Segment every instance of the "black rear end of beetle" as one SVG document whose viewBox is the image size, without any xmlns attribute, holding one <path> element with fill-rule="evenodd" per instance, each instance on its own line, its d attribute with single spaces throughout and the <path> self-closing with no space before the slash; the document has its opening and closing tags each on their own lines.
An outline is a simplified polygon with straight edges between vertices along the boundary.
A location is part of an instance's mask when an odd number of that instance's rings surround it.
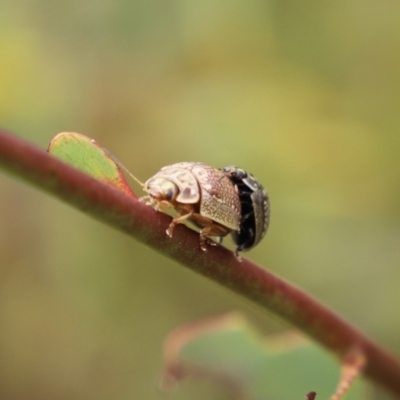
<svg viewBox="0 0 400 400">
<path fill-rule="evenodd" d="M 270 217 L 270 208 L 269 197 L 265 190 L 251 174 L 240 168 L 233 166 L 228 166 L 221 169 L 231 180 L 233 184 L 237 187 L 241 206 L 240 232 L 233 231 L 231 235 L 237 247 L 235 252 L 237 256 L 240 251 L 248 251 L 259 243 L 265 235 L 268 229 Z"/>
</svg>

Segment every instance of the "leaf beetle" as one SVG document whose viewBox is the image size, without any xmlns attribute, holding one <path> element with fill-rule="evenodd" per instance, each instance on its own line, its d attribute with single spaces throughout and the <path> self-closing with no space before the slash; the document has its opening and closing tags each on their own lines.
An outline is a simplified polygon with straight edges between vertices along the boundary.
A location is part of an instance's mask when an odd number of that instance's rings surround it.
<svg viewBox="0 0 400 400">
<path fill-rule="evenodd" d="M 149 194 L 142 199 L 148 204 L 153 204 L 159 210 L 164 207 L 173 208 L 178 212 L 178 216 L 173 219 L 166 232 L 171 238 L 176 225 L 188 219 L 201 228 L 200 235 L 200 246 L 203 251 L 207 249 L 206 245 L 209 236 L 223 237 L 230 233 L 235 233 L 238 238 L 242 216 L 242 202 L 238 194 L 238 189 L 231 176 L 221 170 L 199 162 L 181 162 L 164 167 L 142 185 L 144 190 Z"/>
</svg>

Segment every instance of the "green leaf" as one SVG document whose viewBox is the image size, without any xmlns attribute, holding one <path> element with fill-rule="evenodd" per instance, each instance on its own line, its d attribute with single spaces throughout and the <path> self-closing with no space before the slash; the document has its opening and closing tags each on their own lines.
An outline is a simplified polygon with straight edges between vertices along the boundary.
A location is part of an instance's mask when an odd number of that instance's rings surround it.
<svg viewBox="0 0 400 400">
<path fill-rule="evenodd" d="M 135 194 L 130 188 L 118 164 L 110 153 L 93 140 L 79 133 L 67 132 L 63 132 L 55 136 L 48 147 L 48 152 L 54 156 L 97 179 L 113 186 L 130 196 L 137 198 Z"/>
<path fill-rule="evenodd" d="M 229 314 L 203 320 L 183 326 L 171 333 L 164 343 L 164 356 L 165 366 L 161 384 L 164 389 L 168 389 L 181 379 L 188 376 L 209 377 L 227 386 L 236 396 L 254 400 L 275 399 L 273 400 L 303 399 L 306 394 L 312 391 L 317 393 L 316 399 L 329 399 L 336 389 L 340 376 L 340 364 L 320 348 L 302 338 L 297 334 L 283 335 L 274 339 L 261 337 L 240 313 L 231 313 Z M 346 395 L 347 400 L 366 399 L 364 389 L 360 381 L 357 381 Z"/>
</svg>

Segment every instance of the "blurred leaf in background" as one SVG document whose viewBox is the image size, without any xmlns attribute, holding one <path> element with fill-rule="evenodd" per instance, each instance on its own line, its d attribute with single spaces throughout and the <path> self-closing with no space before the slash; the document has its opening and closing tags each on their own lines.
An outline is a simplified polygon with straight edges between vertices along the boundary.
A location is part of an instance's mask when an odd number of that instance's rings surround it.
<svg viewBox="0 0 400 400">
<path fill-rule="evenodd" d="M 400 353 L 399 322 L 395 305 L 399 302 L 400 137 L 398 133 L 400 100 L 400 5 L 395 2 L 338 1 L 334 3 L 283 1 L 134 1 L 83 1 L 3 0 L 0 5 L 0 125 L 44 148 L 59 131 L 76 131 L 92 137 L 118 157 L 142 181 L 170 162 L 202 161 L 217 167 L 234 164 L 251 171 L 270 192 L 272 212 L 271 227 L 264 241 L 247 255 L 317 296 L 393 351 Z M 143 246 L 30 187 L 0 175 L 0 352 L 0 392 L 3 399 L 24 398 L 59 399 L 160 398 L 155 386 L 161 365 L 160 347 L 164 336 L 183 321 L 237 308 L 251 317 L 265 333 L 280 331 L 281 325 L 239 298 L 167 260 Z M 174 399 L 225 398 L 214 386 L 194 386 L 174 394 Z"/>
<path fill-rule="evenodd" d="M 301 393 L 305 395 L 312 390 L 322 399 L 333 399 L 334 392 L 339 382 L 339 364 L 318 346 L 308 342 L 297 332 L 292 331 L 280 335 L 265 337 L 260 336 L 242 314 L 231 312 L 190 322 L 177 328 L 166 339 L 163 347 L 164 369 L 161 381 L 161 388 L 168 390 L 177 386 L 178 381 L 189 378 L 208 379 L 228 389 L 233 399 L 263 400 L 267 399 L 284 400 L 292 398 L 298 398 Z M 359 378 L 345 395 L 347 400 L 365 399 L 367 395 Z"/>
</svg>

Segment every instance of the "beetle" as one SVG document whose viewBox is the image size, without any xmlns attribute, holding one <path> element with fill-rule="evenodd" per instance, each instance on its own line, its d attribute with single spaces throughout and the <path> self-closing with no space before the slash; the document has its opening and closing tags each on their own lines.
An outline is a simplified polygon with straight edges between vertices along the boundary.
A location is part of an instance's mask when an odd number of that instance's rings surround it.
<svg viewBox="0 0 400 400">
<path fill-rule="evenodd" d="M 264 188 L 256 179 L 253 175 L 240 168 L 233 166 L 226 166 L 221 171 L 228 176 L 234 185 L 238 188 L 238 192 L 241 204 L 241 211 L 240 230 L 232 231 L 231 235 L 233 240 L 237 246 L 235 253 L 238 257 L 238 253 L 242 251 L 248 251 L 257 245 L 265 235 L 268 229 L 270 220 L 270 204 L 268 195 Z"/>
<path fill-rule="evenodd" d="M 188 219 L 201 228 L 200 235 L 200 248 L 205 251 L 209 236 L 216 236 L 223 237 L 230 233 L 234 233 L 240 237 L 239 233 L 242 216 L 242 202 L 239 197 L 237 185 L 233 183 L 231 176 L 221 170 L 199 162 L 181 162 L 164 167 L 144 183 L 143 189 L 149 194 L 142 199 L 148 204 L 153 204 L 159 210 L 164 207 L 172 207 L 178 212 L 178 216 L 173 219 L 166 232 L 171 238 L 176 225 Z"/>
</svg>

